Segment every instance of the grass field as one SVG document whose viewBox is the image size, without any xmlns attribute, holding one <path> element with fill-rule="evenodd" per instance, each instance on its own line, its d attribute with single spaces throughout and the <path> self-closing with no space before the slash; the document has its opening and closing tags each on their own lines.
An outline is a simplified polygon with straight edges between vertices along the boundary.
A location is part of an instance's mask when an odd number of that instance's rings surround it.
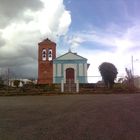
<svg viewBox="0 0 140 140">
<path fill-rule="evenodd" d="M 0 97 L 0 140 L 140 140 L 140 94 L 108 94 L 102 94 L 98 95 L 95 94 L 91 95 L 73 95 L 51 96 L 24 96 L 4 97 Z"/>
</svg>

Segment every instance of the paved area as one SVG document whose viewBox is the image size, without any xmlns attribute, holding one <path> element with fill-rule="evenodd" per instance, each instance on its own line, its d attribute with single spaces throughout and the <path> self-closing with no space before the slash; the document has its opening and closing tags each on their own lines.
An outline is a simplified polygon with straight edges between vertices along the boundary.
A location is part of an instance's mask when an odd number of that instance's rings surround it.
<svg viewBox="0 0 140 140">
<path fill-rule="evenodd" d="M 140 140 L 140 94 L 126 94 L 128 95 L 121 94 L 115 95 L 111 94 L 109 95 L 76 95 L 54 96 L 29 96 L 7 97 L 0 97 L 0 140 Z"/>
</svg>

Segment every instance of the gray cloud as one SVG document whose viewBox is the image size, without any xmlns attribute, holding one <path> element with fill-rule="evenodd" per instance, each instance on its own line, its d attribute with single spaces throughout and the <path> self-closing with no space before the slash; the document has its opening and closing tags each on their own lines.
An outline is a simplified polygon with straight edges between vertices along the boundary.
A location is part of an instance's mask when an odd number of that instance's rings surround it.
<svg viewBox="0 0 140 140">
<path fill-rule="evenodd" d="M 1 33 L 0 36 L 0 48 L 5 45 L 6 42 L 5 41 L 1 36 Z"/>
<path fill-rule="evenodd" d="M 14 42 L 14 44 L 12 45 L 8 45 L 8 41 L 7 43 L 4 47 L 0 49 L 0 67 L 6 71 L 9 67 L 11 78 L 25 78 L 30 77 L 37 78 L 37 71 L 38 53 L 37 55 L 38 49 L 38 43 L 40 39 L 40 35 L 38 31 L 28 32 L 30 31 L 23 31 L 21 36 L 21 33 L 17 34 L 17 41 L 13 40 Z"/>
<path fill-rule="evenodd" d="M 43 3 L 41 1 L 37 0 L 0 0 L 0 19 L 1 17 L 0 23 L 0 27 L 2 28 L 9 24 L 11 22 L 15 21 L 17 19 L 25 19 L 23 18 L 27 19 L 26 18 L 24 15 L 24 11 L 30 9 L 28 10 L 35 11 L 36 11 L 42 8 L 43 7 Z M 28 17 L 27 20 L 29 20 Z"/>
<path fill-rule="evenodd" d="M 36 61 L 32 61 L 32 63 L 28 64 L 23 63 L 25 64 L 23 65 L 18 65 L 12 66 L 12 65 L 8 67 L 1 67 L 0 70 L 2 76 L 6 78 L 7 72 L 9 69 L 9 77 L 12 78 L 37 78 L 37 63 Z M 30 60 L 26 58 L 27 62 L 28 61 Z M 21 64 L 21 62 L 19 59 L 19 63 Z"/>
<path fill-rule="evenodd" d="M 37 77 L 38 50 L 38 42 L 42 41 L 45 38 L 49 37 L 50 39 L 54 38 L 55 39 L 57 34 L 61 35 L 66 34 L 67 31 L 71 22 L 71 17 L 69 11 L 66 10 L 63 4 L 63 0 L 0 0 L 0 19 L 1 17 L 0 24 L 0 69 L 2 69 L 6 70 L 9 68 L 11 72 L 15 75 L 19 77 Z"/>
<path fill-rule="evenodd" d="M 0 58 L 1 59 L 0 63 L 1 69 L 5 71 L 6 72 L 8 68 L 10 72 L 10 74 L 11 76 L 9 77 L 14 78 L 23 78 L 30 77 L 37 78 L 37 60 L 33 59 L 32 58 L 32 57 L 21 56 L 19 57 L 14 57 L 16 58 L 12 57 L 11 60 L 8 56 L 6 59 L 2 59 Z"/>
<path fill-rule="evenodd" d="M 6 0 L 0 0 L 0 4 L 1 14 L 7 17 L 13 17 L 18 14 L 22 13 L 24 10 L 29 9 L 34 11 L 38 10 L 43 7 L 43 3 L 41 1 L 37 0 L 10 0 L 12 1 Z"/>
<path fill-rule="evenodd" d="M 33 62 L 33 64 L 23 65 L 15 67 L 10 67 L 9 69 L 11 77 L 12 78 L 37 78 L 37 62 Z"/>
<path fill-rule="evenodd" d="M 37 43 L 36 45 L 34 44 L 31 45 L 27 43 L 26 45 L 19 45 L 18 47 L 18 44 L 14 46 L 13 51 L 10 47 L 9 45 L 6 50 L 7 51 L 3 50 L 4 48 L 3 46 L 0 50 L 0 66 L 3 67 L 17 66 L 21 65 L 32 64 L 33 61 L 37 61 Z"/>
</svg>

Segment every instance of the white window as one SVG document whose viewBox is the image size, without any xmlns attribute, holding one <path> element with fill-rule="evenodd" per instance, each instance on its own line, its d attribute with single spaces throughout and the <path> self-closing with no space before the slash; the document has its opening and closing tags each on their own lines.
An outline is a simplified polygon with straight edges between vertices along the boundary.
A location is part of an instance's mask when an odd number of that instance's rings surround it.
<svg viewBox="0 0 140 140">
<path fill-rule="evenodd" d="M 46 49 L 43 49 L 42 52 L 42 60 L 45 61 L 46 61 L 47 58 L 46 55 L 47 57 L 46 53 Z"/>
<path fill-rule="evenodd" d="M 52 49 L 48 49 L 48 60 L 51 61 L 52 59 Z"/>
</svg>

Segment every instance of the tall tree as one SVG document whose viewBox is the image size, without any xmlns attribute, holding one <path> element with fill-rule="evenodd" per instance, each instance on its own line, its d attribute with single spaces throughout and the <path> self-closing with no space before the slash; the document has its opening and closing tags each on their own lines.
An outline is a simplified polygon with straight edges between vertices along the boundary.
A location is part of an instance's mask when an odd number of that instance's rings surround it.
<svg viewBox="0 0 140 140">
<path fill-rule="evenodd" d="M 114 81 L 117 75 L 118 74 L 117 69 L 114 64 L 108 62 L 104 62 L 99 66 L 99 70 L 101 74 L 102 78 L 104 82 L 107 87 L 112 88 L 114 84 Z"/>
</svg>

